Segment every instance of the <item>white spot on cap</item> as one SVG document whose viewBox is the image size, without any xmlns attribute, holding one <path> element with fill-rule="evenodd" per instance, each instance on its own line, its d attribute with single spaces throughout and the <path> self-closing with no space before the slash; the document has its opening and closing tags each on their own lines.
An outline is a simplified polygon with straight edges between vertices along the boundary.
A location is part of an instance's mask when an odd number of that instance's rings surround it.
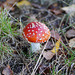
<svg viewBox="0 0 75 75">
<path fill-rule="evenodd" d="M 40 33 L 39 36 L 41 35 Z"/>
<path fill-rule="evenodd" d="M 42 23 L 41 23 L 41 25 L 46 25 Z"/>
<path fill-rule="evenodd" d="M 38 25 L 37 21 L 36 24 Z"/>
<path fill-rule="evenodd" d="M 43 23 L 39 22 L 37 23 L 41 24 Z"/>
<path fill-rule="evenodd" d="M 39 25 L 35 26 L 38 27 L 38 26 Z"/>
<path fill-rule="evenodd" d="M 29 34 L 31 34 L 30 32 Z"/>
<path fill-rule="evenodd" d="M 38 40 L 43 40 L 41 38 Z"/>
<path fill-rule="evenodd" d="M 46 34 L 49 32 L 45 31 Z"/>
<path fill-rule="evenodd" d="M 40 23 L 42 22 L 37 22 Z"/>
<path fill-rule="evenodd" d="M 29 35 L 28 37 L 30 37 Z"/>
<path fill-rule="evenodd" d="M 42 32 L 44 31 L 39 31 Z"/>
<path fill-rule="evenodd" d="M 45 33 L 48 34 L 47 30 Z"/>
<path fill-rule="evenodd" d="M 32 22 L 32 28 L 36 27 L 35 26 L 34 22 L 33 24 Z"/>
<path fill-rule="evenodd" d="M 37 34 L 37 31 L 36 32 Z"/>
<path fill-rule="evenodd" d="M 30 32 L 30 30 L 27 31 Z"/>
<path fill-rule="evenodd" d="M 24 37 L 25 37 L 24 31 L 23 33 Z"/>
<path fill-rule="evenodd" d="M 39 22 L 36 23 L 39 24 Z"/>
<path fill-rule="evenodd" d="M 40 30 L 39 28 L 38 30 Z"/>
<path fill-rule="evenodd" d="M 38 38 L 37 36 L 36 38 Z"/>
<path fill-rule="evenodd" d="M 27 27 L 28 29 L 30 28 L 28 27 Z"/>
<path fill-rule="evenodd" d="M 35 33 L 32 34 L 35 35 Z"/>
<path fill-rule="evenodd" d="M 49 29 L 48 30 L 49 32 Z"/>
<path fill-rule="evenodd" d="M 31 25 L 30 26 L 31 28 Z"/>
<path fill-rule="evenodd" d="M 47 36 L 44 37 L 47 38 Z"/>
<path fill-rule="evenodd" d="M 32 32 L 34 31 L 33 29 Z"/>
<path fill-rule="evenodd" d="M 45 36 L 43 33 L 42 36 Z"/>
<path fill-rule="evenodd" d="M 46 29 L 45 26 L 44 29 Z"/>
<path fill-rule="evenodd" d="M 40 28 L 42 28 L 41 25 Z"/>
</svg>

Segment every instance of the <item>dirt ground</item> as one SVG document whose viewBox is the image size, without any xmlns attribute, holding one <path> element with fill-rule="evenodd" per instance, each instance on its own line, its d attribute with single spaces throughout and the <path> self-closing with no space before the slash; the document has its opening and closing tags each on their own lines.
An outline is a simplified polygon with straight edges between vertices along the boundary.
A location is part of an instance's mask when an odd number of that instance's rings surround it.
<svg viewBox="0 0 75 75">
<path fill-rule="evenodd" d="M 3 52 L 0 59 L 0 75 L 2 75 L 2 71 L 5 69 L 8 64 L 10 65 L 12 72 L 13 70 L 13 75 L 31 75 L 32 72 L 41 53 L 31 53 L 30 48 L 30 43 L 29 43 L 23 38 L 22 33 L 23 32 L 22 29 L 30 22 L 30 18 L 32 18 L 34 22 L 35 18 L 40 22 L 45 23 L 47 27 L 48 27 L 50 31 L 52 30 L 56 31 L 60 35 L 63 42 L 67 48 L 67 49 L 61 44 L 60 48 L 57 54 L 52 57 L 51 60 L 48 60 L 44 58 L 39 60 L 41 60 L 41 63 L 36 72 L 35 75 L 75 75 L 75 71 L 74 73 L 75 67 L 75 55 L 73 54 L 74 56 L 74 58 L 70 61 L 71 56 L 73 56 L 69 53 L 71 52 L 72 53 L 70 50 L 71 49 L 75 52 L 75 48 L 70 48 L 67 41 L 68 41 L 73 38 L 75 37 L 75 36 L 69 38 L 65 36 L 67 35 L 65 34 L 68 30 L 73 29 L 75 30 L 75 25 L 71 26 L 69 25 L 71 24 L 75 24 L 75 17 L 70 18 L 70 16 L 68 19 L 68 16 L 65 11 L 61 12 L 61 13 L 56 15 L 56 13 L 52 12 L 51 9 L 53 9 L 53 5 L 55 4 L 50 5 L 47 7 L 45 7 L 45 5 L 46 3 L 41 5 L 39 1 L 35 2 L 34 0 L 31 2 L 31 0 L 28 0 L 32 3 L 32 6 L 28 6 L 24 5 L 19 8 L 20 7 L 14 6 L 15 9 L 14 10 L 9 12 L 8 17 L 12 18 L 11 19 L 10 21 L 12 29 L 16 28 L 14 32 L 15 32 L 19 33 L 12 38 L 13 37 L 0 37 L 1 41 L 4 45 L 4 47 L 6 43 L 8 47 L 8 48 L 13 50 L 13 53 L 12 51 L 10 55 L 8 52 L 6 53 Z M 51 50 L 54 46 L 54 44 L 57 40 L 56 39 L 51 37 L 48 42 L 47 47 L 46 45 L 45 51 Z M 58 2 L 54 2 L 60 6 L 57 6 L 58 10 L 60 7 L 64 7 L 69 6 L 61 1 L 56 1 Z M 46 42 L 42 44 L 41 43 L 42 49 L 43 49 L 46 43 Z M 69 63 L 71 64 L 66 64 L 68 63 L 71 62 Z M 15 20 L 16 18 L 17 20 L 17 21 Z M 73 64 L 73 68 L 72 66 Z M 4 75 L 6 75 L 5 73 Z M 54 9 L 55 11 L 55 8 Z M 70 51 L 67 51 L 68 50 Z"/>
</svg>

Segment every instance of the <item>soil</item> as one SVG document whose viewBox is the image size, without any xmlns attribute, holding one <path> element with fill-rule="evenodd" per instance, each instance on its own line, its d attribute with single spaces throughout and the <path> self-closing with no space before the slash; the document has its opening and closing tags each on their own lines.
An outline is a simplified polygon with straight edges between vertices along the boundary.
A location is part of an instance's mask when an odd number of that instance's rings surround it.
<svg viewBox="0 0 75 75">
<path fill-rule="evenodd" d="M 3 58 L 3 64 L 1 60 L 0 63 L 1 64 L 2 64 L 0 68 L 0 72 L 2 73 L 2 70 L 7 66 L 5 65 L 9 64 L 11 68 L 14 73 L 14 75 L 31 75 L 31 73 L 37 61 L 40 54 L 36 53 L 30 53 L 30 45 L 27 41 L 23 39 L 21 32 L 22 33 L 21 31 L 20 33 L 21 26 L 18 22 L 13 19 L 11 19 L 12 21 L 12 28 L 14 28 L 17 24 L 17 28 L 16 30 L 19 34 L 19 35 L 14 37 L 14 40 L 11 38 L 10 37 L 4 38 L 2 42 L 6 42 L 14 51 L 12 54 L 12 56 L 10 55 L 7 56 L 7 54 L 5 58 Z M 23 27 L 26 26 L 27 22 L 28 24 L 28 18 L 32 15 L 34 15 L 38 21 L 39 21 L 46 24 L 50 30 L 54 30 L 59 32 L 59 33 L 62 37 L 63 40 L 64 36 L 65 35 L 61 35 L 64 33 L 60 32 L 59 31 L 59 27 L 61 31 L 62 30 L 67 27 L 69 23 L 68 22 L 65 24 L 66 17 L 64 20 L 60 26 L 60 24 L 62 20 L 63 16 L 67 13 L 63 13 L 59 15 L 56 15 L 49 10 L 48 8 L 42 7 L 40 8 L 32 6 L 24 6 L 20 8 L 19 9 L 16 5 L 15 8 L 15 10 L 14 11 L 10 11 L 11 16 L 12 16 L 18 20 L 19 22 L 21 18 L 21 20 Z M 54 64 L 58 65 L 58 60 L 55 61 L 54 60 L 57 58 L 55 56 L 49 61 L 48 61 L 45 59 L 44 58 L 42 62 L 45 66 L 45 64 L 49 66 L 51 62 L 53 61 L 55 62 L 50 66 L 54 66 L 53 65 Z M 63 61 L 60 61 L 60 65 L 62 65 L 58 67 L 60 69 L 63 64 L 62 63 L 64 62 L 63 58 L 64 60 L 65 56 L 62 57 L 64 58 L 60 57 Z M 70 27 L 66 29 L 65 32 L 70 29 L 73 27 Z M 36 75 L 38 75 L 41 70 L 39 71 L 38 72 L 37 70 Z M 66 44 L 65 38 L 63 42 Z M 43 48 L 45 44 L 46 43 L 40 45 L 42 45 Z M 48 68 L 51 70 L 52 72 L 52 68 Z M 65 72 L 65 69 L 62 71 Z M 41 74 L 39 75 L 43 75 L 45 74 Z M 51 51 L 51 46 L 50 49 Z M 39 6 L 39 3 L 38 4 Z M 64 3 L 63 4 L 64 6 Z M 49 48 L 48 49 L 49 51 Z"/>
</svg>

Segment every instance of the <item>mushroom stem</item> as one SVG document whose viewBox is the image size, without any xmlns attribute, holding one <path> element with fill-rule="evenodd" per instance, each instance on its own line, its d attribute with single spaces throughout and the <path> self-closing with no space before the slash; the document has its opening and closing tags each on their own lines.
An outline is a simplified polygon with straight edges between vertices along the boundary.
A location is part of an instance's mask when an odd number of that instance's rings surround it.
<svg viewBox="0 0 75 75">
<path fill-rule="evenodd" d="M 40 43 L 31 43 L 31 46 L 32 52 L 38 52 L 41 48 L 40 47 Z"/>
</svg>

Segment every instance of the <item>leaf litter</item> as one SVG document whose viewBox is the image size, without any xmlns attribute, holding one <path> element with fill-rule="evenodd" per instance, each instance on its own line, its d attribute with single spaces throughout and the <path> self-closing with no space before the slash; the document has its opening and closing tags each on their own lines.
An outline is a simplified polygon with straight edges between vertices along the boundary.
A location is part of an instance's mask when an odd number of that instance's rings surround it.
<svg viewBox="0 0 75 75">
<path fill-rule="evenodd" d="M 32 15 L 32 14 L 36 16 L 34 17 L 36 17 L 38 21 L 42 21 L 43 23 L 47 23 L 46 24 L 50 29 L 51 31 L 52 29 L 51 34 L 51 39 L 49 39 L 49 45 L 53 45 L 51 44 L 54 42 L 53 46 L 50 47 L 48 45 L 47 49 L 46 47 L 47 51 L 46 50 L 43 56 L 47 59 L 43 59 L 43 65 L 41 64 L 42 65 L 38 67 L 42 67 L 45 69 L 42 69 L 42 72 L 40 68 L 41 73 L 39 72 L 41 74 L 43 73 L 44 75 L 50 72 L 52 73 L 53 70 L 51 69 L 55 67 L 53 66 L 54 64 L 56 68 L 55 71 L 59 71 L 59 68 L 60 70 L 63 66 L 65 61 L 63 60 L 66 59 L 65 55 L 63 52 L 62 54 L 60 50 L 58 50 L 60 45 L 60 40 L 63 44 L 63 39 L 59 40 L 59 38 L 62 38 L 62 34 L 61 37 L 58 31 L 58 34 L 56 31 L 58 26 L 59 29 L 60 26 L 59 25 L 61 21 L 62 17 L 58 16 L 59 14 L 58 14 L 59 12 L 57 11 L 60 11 L 60 15 L 61 13 L 63 16 L 64 12 L 63 15 L 62 12 L 58 9 L 53 8 L 55 9 L 52 10 L 56 11 L 55 14 L 50 12 L 48 8 L 48 10 L 45 9 L 45 10 L 44 9 L 42 10 L 41 11 L 42 6 L 40 7 L 36 6 L 36 8 L 33 4 L 33 6 L 25 6 L 24 8 L 24 6 L 20 8 L 21 12 L 21 14 L 20 14 L 17 12 L 20 11 L 19 10 L 14 13 L 15 10 L 14 9 L 15 7 L 12 8 L 13 11 L 9 13 L 13 16 L 15 16 L 16 19 L 17 17 L 19 21 L 22 15 L 23 16 L 25 17 L 26 16 Z M 12 46 L 11 46 L 14 50 L 12 59 L 13 57 L 15 60 L 15 61 L 12 62 L 11 58 L 10 61 L 6 61 L 9 62 L 11 61 L 10 65 L 11 64 L 12 64 L 16 62 L 16 65 L 12 65 L 14 66 L 11 65 L 11 67 L 15 68 L 14 69 L 13 71 L 16 73 L 13 73 L 17 75 L 20 74 L 24 75 L 23 74 L 25 75 L 28 74 L 30 75 L 34 66 L 35 65 L 37 60 L 38 60 L 39 54 L 35 54 L 35 53 L 31 55 L 28 55 L 29 53 L 27 51 L 30 50 L 30 47 L 28 43 L 21 37 L 23 41 L 19 41 L 18 39 L 15 39 L 15 43 L 14 47 Z M 16 1 L 15 0 L 11 3 L 8 2 L 9 0 L 7 0 L 7 4 L 5 1 L 5 3 L 6 7 L 8 3 L 9 3 L 9 5 L 7 9 L 11 8 L 14 3 L 12 3 Z M 54 56 L 56 52 L 55 49 L 56 47 L 58 53 L 59 52 L 60 52 L 60 56 L 59 54 L 55 56 L 59 57 L 58 58 L 58 60 L 54 59 Z M 28 23 L 28 19 L 25 19 L 26 20 L 21 23 L 23 23 L 23 27 Z M 5 69 L 10 70 L 11 72 L 11 68 L 7 67 Z M 22 70 L 18 71 L 18 68 L 16 71 L 15 67 L 19 68 L 20 69 Z M 73 31 L 72 36 L 69 36 L 70 38 L 74 36 L 74 32 Z M 57 41 L 56 44 L 54 40 L 52 43 L 50 40 L 53 40 L 52 39 Z M 48 57 L 45 55 L 50 55 L 50 52 L 52 53 L 52 56 L 48 56 Z M 19 57 L 14 58 L 14 56 L 16 56 L 19 55 Z M 18 62 L 21 62 L 19 64 L 18 66 L 17 66 L 16 66 Z M 45 66 L 45 63 L 48 63 L 48 66 Z M 43 11 L 44 13 L 45 11 L 46 10 L 47 13 L 45 13 L 44 14 L 43 16 Z M 18 67 L 19 66 L 20 66 L 21 63 L 23 66 L 20 67 L 22 68 Z M 63 51 L 63 48 L 61 48 L 64 53 L 65 48 Z M 19 16 L 16 17 L 16 13 L 17 13 L 18 13 L 17 15 Z M 7 71 L 5 70 L 6 71 L 2 73 L 7 73 Z M 66 25 L 62 26 L 62 28 L 66 27 L 64 26 Z M 27 64 L 28 67 L 24 66 Z M 63 69 L 64 74 L 65 72 L 64 70 L 66 69 Z M 54 46 L 55 45 L 54 44 L 59 46 L 55 47 L 57 46 Z M 36 72 L 36 75 L 39 73 L 37 72 Z M 53 52 L 50 51 L 52 50 L 53 48 Z M 57 21 L 59 21 L 58 23 L 57 25 Z M 67 33 L 67 37 L 68 39 L 68 35 Z M 44 70 L 48 70 L 48 72 L 46 71 Z M 17 60 L 19 59 L 21 59 L 18 61 Z M 24 18 L 22 18 L 23 19 L 24 21 Z M 7 40 L 8 42 L 8 37 Z M 10 47 L 9 43 L 8 44 Z M 25 53 L 22 52 L 24 51 Z M 46 60 L 49 59 L 48 61 Z M 52 68 L 49 67 L 51 66 Z M 43 8 L 45 8 L 44 6 Z M 38 14 L 37 12 L 38 10 Z M 27 18 L 29 18 L 28 16 Z M 59 20 L 60 18 L 60 22 Z M 68 41 L 70 41 L 69 39 Z M 44 46 L 43 44 L 42 46 Z M 29 68 L 29 72 L 28 70 Z M 34 12 L 31 12 L 32 11 Z M 14 23 L 14 20 L 13 21 Z M 25 51 L 26 50 L 26 53 Z M 27 53 L 27 56 L 26 54 Z M 22 62 L 21 60 L 22 59 Z"/>
<path fill-rule="evenodd" d="M 8 64 L 6 68 L 4 68 L 4 70 L 2 72 L 3 75 L 13 75 L 13 71 L 12 71 L 10 66 Z"/>
</svg>

